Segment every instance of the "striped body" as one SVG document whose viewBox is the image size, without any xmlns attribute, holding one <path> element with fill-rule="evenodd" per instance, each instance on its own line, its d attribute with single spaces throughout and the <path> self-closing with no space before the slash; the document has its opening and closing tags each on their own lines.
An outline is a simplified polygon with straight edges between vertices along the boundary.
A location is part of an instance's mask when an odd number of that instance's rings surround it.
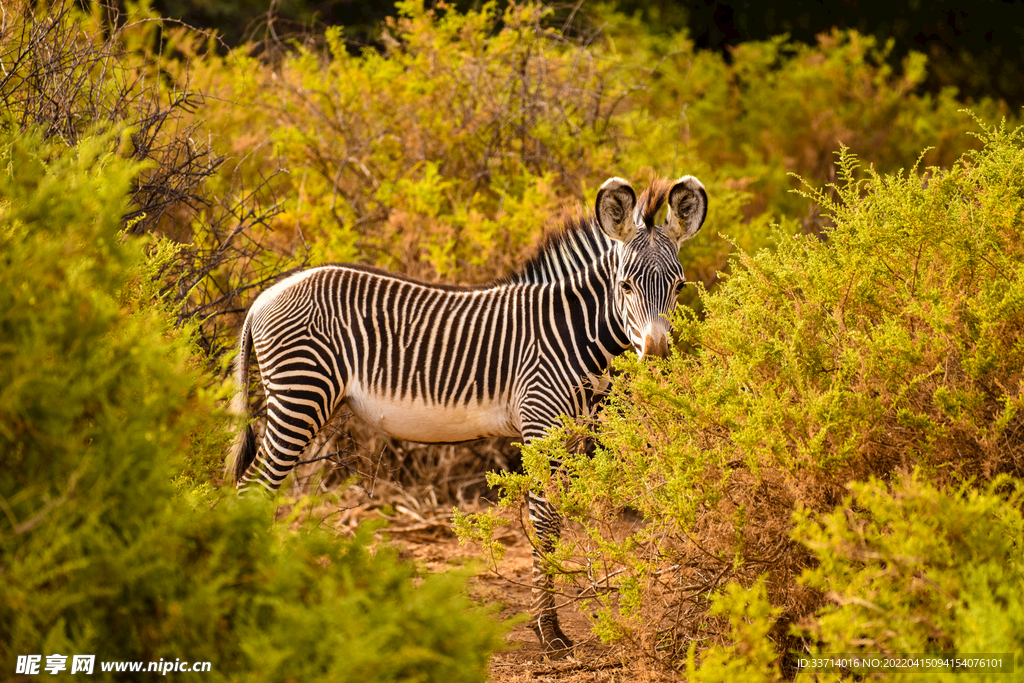
<svg viewBox="0 0 1024 683">
<path fill-rule="evenodd" d="M 344 398 L 354 413 L 390 436 L 422 442 L 457 442 L 488 436 L 526 436 L 543 431 L 554 417 L 586 413 L 611 358 L 629 346 L 625 332 L 597 322 L 609 317 L 607 293 L 589 286 L 582 276 L 545 285 L 523 284 L 461 289 L 438 287 L 355 266 L 324 266 L 293 275 L 262 294 L 251 308 L 245 325 L 259 359 L 272 419 L 267 437 L 278 454 L 297 457 Z M 268 471 L 260 482 L 275 488 L 282 480 Z M 572 327 L 591 331 L 580 339 L 567 333 Z"/>
<path fill-rule="evenodd" d="M 280 486 L 305 449 L 343 402 L 364 421 L 391 436 L 412 441 L 449 443 L 489 436 L 521 436 L 526 442 L 544 435 L 564 415 L 589 415 L 608 386 L 607 370 L 613 357 L 632 347 L 640 354 L 668 354 L 668 317 L 684 279 L 678 256 L 679 243 L 695 234 L 706 214 L 706 196 L 700 183 L 688 176 L 671 185 L 657 182 L 637 200 L 626 181 L 610 179 L 598 194 L 595 219 L 572 224 L 548 239 L 538 254 L 514 275 L 484 287 L 457 287 L 424 283 L 370 268 L 351 265 L 326 265 L 289 276 L 260 295 L 250 309 L 243 326 L 238 364 L 240 413 L 246 412 L 250 348 L 255 351 L 267 400 L 268 424 L 258 450 L 250 427 L 245 431 L 236 451 L 235 479 L 240 488 L 261 486 L 272 491 Z M 534 627 L 548 649 L 565 649 L 570 642 L 559 629 L 543 560 L 559 534 L 560 522 L 540 492 L 530 495 L 530 515 L 536 531 Z M 654 225 L 654 215 L 667 200 L 669 220 L 664 227 Z"/>
</svg>

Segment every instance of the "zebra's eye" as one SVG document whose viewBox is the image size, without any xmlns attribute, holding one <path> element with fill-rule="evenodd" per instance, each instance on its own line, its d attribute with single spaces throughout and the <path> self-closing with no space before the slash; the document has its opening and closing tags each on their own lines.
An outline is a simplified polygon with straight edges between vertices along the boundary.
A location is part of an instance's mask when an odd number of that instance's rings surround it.
<svg viewBox="0 0 1024 683">
<path fill-rule="evenodd" d="M 631 283 L 627 281 L 623 281 L 620 283 L 620 287 L 623 293 L 627 294 L 631 294 L 633 291 L 633 287 Z"/>
<path fill-rule="evenodd" d="M 680 280 L 682 281 L 677 282 L 675 286 L 674 291 L 677 295 L 682 292 L 686 283 L 685 280 Z"/>
</svg>

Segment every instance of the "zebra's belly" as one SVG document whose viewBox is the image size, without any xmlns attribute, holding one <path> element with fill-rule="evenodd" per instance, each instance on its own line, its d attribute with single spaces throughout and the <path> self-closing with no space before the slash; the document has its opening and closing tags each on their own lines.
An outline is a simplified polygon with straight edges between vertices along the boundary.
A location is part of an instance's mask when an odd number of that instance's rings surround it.
<svg viewBox="0 0 1024 683">
<path fill-rule="evenodd" d="M 367 393 L 356 387 L 351 387 L 346 398 L 353 412 L 374 427 L 394 437 L 405 440 L 427 443 L 450 443 L 491 436 L 517 436 L 521 433 L 505 401 L 478 402 L 474 400 L 467 404 L 452 406 L 446 406 L 407 399 L 401 400 Z"/>
</svg>

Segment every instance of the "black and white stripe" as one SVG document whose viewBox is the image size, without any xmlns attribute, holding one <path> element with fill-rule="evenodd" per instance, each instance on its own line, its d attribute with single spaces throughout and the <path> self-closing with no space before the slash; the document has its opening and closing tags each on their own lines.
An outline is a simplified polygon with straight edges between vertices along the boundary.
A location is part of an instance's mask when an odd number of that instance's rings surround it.
<svg viewBox="0 0 1024 683">
<path fill-rule="evenodd" d="M 268 408 L 268 423 L 258 449 L 251 426 L 245 429 L 234 452 L 234 474 L 238 487 L 277 490 L 311 441 L 343 402 L 358 416 L 393 437 L 422 442 L 454 442 L 501 434 L 535 440 L 556 424 L 560 415 L 589 415 L 607 384 L 610 359 L 631 347 L 641 354 L 668 355 L 669 316 L 684 278 L 678 255 L 680 245 L 699 231 L 707 211 L 707 196 L 701 183 L 688 175 L 673 183 L 658 179 L 638 199 L 627 181 L 612 177 L 599 190 L 593 219 L 575 220 L 548 238 L 536 255 L 514 274 L 484 287 L 459 287 L 424 283 L 369 267 L 330 264 L 291 275 L 261 294 L 251 307 L 243 325 L 237 368 L 239 384 L 238 411 L 246 415 L 250 351 L 255 350 Z M 536 529 L 534 626 L 548 649 L 566 648 L 571 644 L 558 627 L 549 578 L 543 571 L 541 559 L 558 537 L 560 521 L 541 496 L 529 500 L 530 517 Z M 656 226 L 656 213 L 668 203 L 667 221 Z"/>
</svg>

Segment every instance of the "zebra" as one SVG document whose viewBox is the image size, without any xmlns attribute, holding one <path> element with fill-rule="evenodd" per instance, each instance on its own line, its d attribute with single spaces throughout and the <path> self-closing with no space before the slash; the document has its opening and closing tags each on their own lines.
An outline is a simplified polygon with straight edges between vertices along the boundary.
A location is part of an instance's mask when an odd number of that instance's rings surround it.
<svg viewBox="0 0 1024 683">
<path fill-rule="evenodd" d="M 678 256 L 682 243 L 697 234 L 707 215 L 707 193 L 698 179 L 686 175 L 678 180 L 654 179 L 638 199 L 629 181 L 613 176 L 598 189 L 593 215 L 579 215 L 545 237 L 536 255 L 510 275 L 483 286 L 457 286 L 428 283 L 362 265 L 324 265 L 290 275 L 259 295 L 244 318 L 236 367 L 239 386 L 235 410 L 247 416 L 250 353 L 254 348 L 267 401 L 267 424 L 259 448 L 248 419 L 234 450 L 232 467 L 237 488 L 276 490 L 299 460 L 301 454 L 342 403 L 376 429 L 395 438 L 428 443 L 452 443 L 490 436 L 517 436 L 527 443 L 544 435 L 564 416 L 591 415 L 609 386 L 610 359 L 632 348 L 640 357 L 669 355 L 669 316 L 686 279 Z M 530 493 L 526 501 L 535 536 L 531 624 L 546 652 L 566 652 L 573 644 L 559 626 L 551 577 L 544 562 L 560 535 L 561 520 L 542 493 Z M 656 225 L 656 215 L 667 202 L 667 220 Z"/>
</svg>

